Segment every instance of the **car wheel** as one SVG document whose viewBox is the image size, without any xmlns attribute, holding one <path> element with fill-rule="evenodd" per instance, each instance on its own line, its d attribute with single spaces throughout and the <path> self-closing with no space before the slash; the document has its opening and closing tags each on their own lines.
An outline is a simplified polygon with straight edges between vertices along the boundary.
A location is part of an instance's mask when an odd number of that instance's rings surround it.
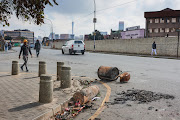
<svg viewBox="0 0 180 120">
<path fill-rule="evenodd" d="M 64 54 L 63 48 L 62 50 L 62 54 Z"/>
<path fill-rule="evenodd" d="M 84 55 L 84 52 L 82 52 L 82 55 Z"/>
</svg>

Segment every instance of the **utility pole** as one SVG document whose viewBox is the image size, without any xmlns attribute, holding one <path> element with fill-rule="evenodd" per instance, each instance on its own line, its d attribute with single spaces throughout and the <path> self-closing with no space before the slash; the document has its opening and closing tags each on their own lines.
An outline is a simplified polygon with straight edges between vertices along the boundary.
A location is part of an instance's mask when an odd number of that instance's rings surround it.
<svg viewBox="0 0 180 120">
<path fill-rule="evenodd" d="M 93 20 L 94 26 L 94 52 L 95 50 L 95 34 L 96 36 L 95 27 L 95 23 L 97 22 L 96 15 L 96 5 L 95 0 L 94 1 L 94 16 Z"/>
</svg>

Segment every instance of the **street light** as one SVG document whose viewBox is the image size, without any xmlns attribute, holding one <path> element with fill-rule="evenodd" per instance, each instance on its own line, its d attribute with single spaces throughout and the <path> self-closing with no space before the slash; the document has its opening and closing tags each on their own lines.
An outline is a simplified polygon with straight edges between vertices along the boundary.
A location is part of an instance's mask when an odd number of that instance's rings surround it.
<svg viewBox="0 0 180 120">
<path fill-rule="evenodd" d="M 96 5 L 95 0 L 94 1 L 94 16 L 93 20 L 94 26 L 94 52 L 95 50 L 95 34 L 96 36 L 95 29 L 95 23 L 97 22 L 96 15 Z"/>
<path fill-rule="evenodd" d="M 52 41 L 53 39 L 53 24 L 51 20 L 47 18 L 44 18 L 50 21 L 51 22 L 52 34 Z"/>
</svg>

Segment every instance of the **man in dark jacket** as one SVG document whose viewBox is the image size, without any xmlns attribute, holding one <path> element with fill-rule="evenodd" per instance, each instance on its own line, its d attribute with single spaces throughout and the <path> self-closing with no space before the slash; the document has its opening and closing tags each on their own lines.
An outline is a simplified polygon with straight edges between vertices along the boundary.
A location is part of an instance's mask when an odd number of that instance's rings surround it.
<svg viewBox="0 0 180 120">
<path fill-rule="evenodd" d="M 36 54 L 38 58 L 39 55 L 41 46 L 39 40 L 37 40 L 35 44 Z"/>
<path fill-rule="evenodd" d="M 156 49 L 156 45 L 155 40 L 152 45 L 152 50 L 151 54 L 152 56 L 154 52 L 156 56 L 157 54 Z"/>
<path fill-rule="evenodd" d="M 28 72 L 27 64 L 28 58 L 28 51 L 31 55 L 32 58 L 31 48 L 30 50 L 30 48 L 27 44 L 27 43 L 28 42 L 25 38 L 23 46 L 21 48 L 19 55 L 19 60 L 21 58 L 21 54 L 23 51 L 23 57 L 24 63 L 21 67 L 21 70 L 23 70 L 23 66 L 27 67 L 26 68 L 26 72 Z"/>
</svg>

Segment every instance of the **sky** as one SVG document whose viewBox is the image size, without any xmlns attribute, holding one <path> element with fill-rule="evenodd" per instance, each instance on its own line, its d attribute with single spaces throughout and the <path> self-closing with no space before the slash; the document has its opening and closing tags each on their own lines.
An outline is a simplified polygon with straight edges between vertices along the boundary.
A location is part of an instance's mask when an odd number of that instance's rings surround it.
<svg viewBox="0 0 180 120">
<path fill-rule="evenodd" d="M 94 28 L 93 20 L 94 14 L 93 15 L 94 7 L 94 0 L 58 0 L 56 1 L 60 4 L 58 6 L 54 5 L 54 7 L 48 6 L 45 9 L 45 17 L 49 19 L 51 19 L 49 20 L 45 19 L 45 24 L 38 26 L 32 23 L 19 20 L 13 15 L 9 21 L 11 26 L 7 27 L 8 26 L 4 27 L 0 24 L 0 30 L 28 29 L 34 32 L 36 37 L 39 36 L 49 36 L 50 32 L 52 32 L 50 20 L 52 21 L 53 25 L 53 31 L 57 34 L 71 34 L 72 32 L 72 21 L 74 21 L 74 33 L 76 36 L 80 35 L 89 34 L 93 32 Z M 145 28 L 145 23 L 144 12 L 151 11 L 158 11 L 162 10 L 166 8 L 170 8 L 176 10 L 180 10 L 180 0 L 95 0 L 96 4 L 96 11 L 97 11 L 96 15 L 97 21 L 96 25 L 96 29 L 102 32 L 106 32 L 110 33 L 111 29 L 116 30 L 118 30 L 118 27 L 119 21 L 124 21 L 125 25 L 125 29 L 127 27 L 138 26 L 139 24 L 141 28 Z"/>
</svg>

